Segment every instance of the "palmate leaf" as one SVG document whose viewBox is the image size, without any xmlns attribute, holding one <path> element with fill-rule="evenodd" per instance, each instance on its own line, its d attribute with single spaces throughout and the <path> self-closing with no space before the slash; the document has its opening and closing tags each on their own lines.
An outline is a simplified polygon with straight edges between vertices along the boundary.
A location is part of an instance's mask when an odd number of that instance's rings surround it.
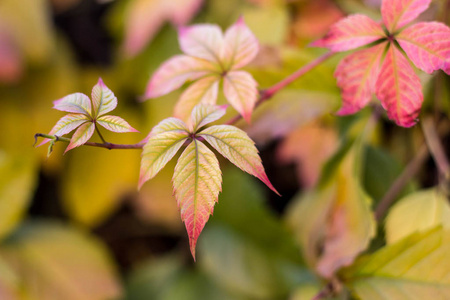
<svg viewBox="0 0 450 300">
<path fill-rule="evenodd" d="M 204 138 L 210 145 L 231 162 L 244 171 L 258 178 L 268 186 L 273 191 L 279 195 L 279 194 L 268 179 L 254 143 L 245 132 L 238 128 L 228 125 L 215 125 L 217 126 L 212 126 L 200 132 L 198 135 Z"/>
<path fill-rule="evenodd" d="M 431 2 L 431 0 L 382 0 L 381 12 L 384 23 L 389 32 L 394 33 L 398 29 L 409 23 L 415 19 L 423 12 L 426 10 Z"/>
<path fill-rule="evenodd" d="M 349 269 L 344 273 L 346 285 L 361 299 L 378 300 L 421 300 L 425 299 L 442 300 L 449 300 L 450 290 L 450 248 L 450 231 L 437 228 L 422 234 L 414 234 L 393 244 L 389 245 L 370 255 L 361 258 Z"/>
<path fill-rule="evenodd" d="M 189 237 L 190 250 L 195 260 L 195 249 L 198 238 L 205 225 L 213 211 L 213 208 L 218 199 L 218 195 L 221 190 L 222 177 L 218 161 L 213 152 L 206 147 L 201 141 L 193 140 L 186 148 L 178 160 L 173 177 L 173 182 L 174 192 L 178 205 L 181 210 L 181 216 L 182 220 L 185 224 Z"/>
</svg>

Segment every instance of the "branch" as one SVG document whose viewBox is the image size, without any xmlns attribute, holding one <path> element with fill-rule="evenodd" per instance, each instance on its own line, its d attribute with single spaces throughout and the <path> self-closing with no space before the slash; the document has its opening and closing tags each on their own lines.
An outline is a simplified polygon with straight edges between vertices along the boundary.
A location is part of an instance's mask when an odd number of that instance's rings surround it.
<svg viewBox="0 0 450 300">
<path fill-rule="evenodd" d="M 450 165 L 445 153 L 444 149 L 441 143 L 435 127 L 433 119 L 430 117 L 426 117 L 422 122 L 422 128 L 426 142 L 433 158 L 438 168 L 441 175 L 446 179 L 450 178 Z"/>
<path fill-rule="evenodd" d="M 260 96 L 255 104 L 255 108 L 257 107 L 267 100 L 271 98 L 275 94 L 288 85 L 304 75 L 311 70 L 334 55 L 334 52 L 327 52 L 313 61 L 305 65 L 293 73 L 289 76 L 277 83 L 271 87 L 260 91 Z M 232 118 L 225 123 L 226 125 L 230 125 L 234 124 L 242 118 L 241 114 L 236 116 Z"/>
<path fill-rule="evenodd" d="M 108 150 L 115 149 L 142 149 L 145 144 L 145 143 L 141 141 L 141 142 L 134 144 L 122 144 L 106 143 L 87 142 L 82 146 L 89 146 L 103 148 L 110 149 Z M 51 139 L 55 139 L 57 141 L 65 142 L 69 143 L 70 139 L 68 138 L 39 133 L 35 134 L 35 141 L 37 141 L 37 138 L 40 137 Z"/>
</svg>

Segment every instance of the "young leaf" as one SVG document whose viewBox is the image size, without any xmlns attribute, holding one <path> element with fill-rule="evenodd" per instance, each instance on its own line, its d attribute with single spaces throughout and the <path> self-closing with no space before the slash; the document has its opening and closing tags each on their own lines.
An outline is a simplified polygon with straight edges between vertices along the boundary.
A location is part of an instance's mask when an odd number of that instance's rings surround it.
<svg viewBox="0 0 450 300">
<path fill-rule="evenodd" d="M 420 69 L 430 74 L 434 71 L 440 69 L 444 69 L 445 64 L 450 58 L 450 28 L 443 23 L 435 22 L 422 22 L 412 25 L 404 30 L 397 36 L 397 40 L 412 62 Z"/>
<path fill-rule="evenodd" d="M 226 113 L 226 105 L 222 106 L 206 105 L 199 104 L 192 110 L 191 119 L 193 130 L 191 131 L 195 132 L 202 127 L 219 119 Z"/>
<path fill-rule="evenodd" d="M 93 88 L 91 98 L 92 96 L 93 112 L 93 117 L 96 118 L 105 114 L 115 109 L 117 105 L 117 99 L 114 94 L 103 82 L 101 78 L 99 78 L 98 82 Z"/>
<path fill-rule="evenodd" d="M 214 75 L 212 76 L 207 76 L 201 79 L 194 83 L 188 88 L 184 91 L 176 105 L 174 111 L 174 116 L 178 118 L 183 120 L 188 121 L 188 120 L 193 109 L 199 103 L 212 105 L 216 104 L 217 97 L 218 93 L 219 83 L 220 78 Z"/>
<path fill-rule="evenodd" d="M 220 64 L 220 59 L 224 41 L 222 30 L 216 25 L 202 24 L 179 28 L 179 42 L 181 50 L 188 55 Z"/>
<path fill-rule="evenodd" d="M 400 28 L 417 18 L 420 14 L 426 10 L 431 2 L 431 0 L 382 0 L 381 12 L 384 23 L 389 32 L 393 33 Z"/>
<path fill-rule="evenodd" d="M 161 122 L 154 128 L 150 134 L 147 142 L 143 149 L 142 156 L 139 183 L 139 188 L 148 180 L 154 177 L 173 157 L 182 146 L 188 138 L 189 134 L 183 122 L 174 118 L 170 118 Z"/>
<path fill-rule="evenodd" d="M 399 126 L 410 127 L 414 125 L 417 121 L 423 98 L 420 80 L 407 60 L 403 55 L 394 45 L 391 44 L 384 61 L 382 65 L 378 79 L 376 83 L 376 94 L 385 109 L 387 110 L 389 118 L 395 121 Z"/>
<path fill-rule="evenodd" d="M 82 114 L 68 114 L 60 119 L 56 124 L 51 130 L 48 135 L 62 136 L 72 131 L 76 128 L 84 123 L 89 121 L 89 119 L 86 115 Z M 46 138 L 37 146 L 40 146 L 46 143 L 51 140 Z"/>
<path fill-rule="evenodd" d="M 338 113 L 340 115 L 352 114 L 358 111 L 369 103 L 375 90 L 375 84 L 377 80 L 380 68 L 380 63 L 382 55 L 387 43 L 383 43 L 370 48 L 358 51 L 348 56 L 341 61 L 337 67 L 334 75 L 337 80 L 337 85 L 342 89 L 342 106 Z"/>
<path fill-rule="evenodd" d="M 138 132 L 137 130 L 130 126 L 128 122 L 127 122 L 123 119 L 121 117 L 109 115 L 99 117 L 96 121 L 96 123 L 102 126 L 108 130 L 119 133 L 130 132 Z"/>
<path fill-rule="evenodd" d="M 412 300 L 433 299 L 446 300 L 450 294 L 450 255 L 450 232 L 439 228 L 423 234 L 414 234 L 394 244 L 389 245 L 374 253 L 360 259 L 346 273 L 346 285 L 361 299 L 386 300 Z"/>
<path fill-rule="evenodd" d="M 227 159 L 242 170 L 258 178 L 268 186 L 273 191 L 279 195 L 279 194 L 268 179 L 254 143 L 245 132 L 233 126 L 227 125 L 215 125 L 217 126 L 212 126 L 200 132 L 198 135 L 202 137 Z"/>
<path fill-rule="evenodd" d="M 206 223 L 213 211 L 213 208 L 218 199 L 218 195 L 221 190 L 222 177 L 218 161 L 213 152 L 206 147 L 202 142 L 194 139 L 186 148 L 178 160 L 173 177 L 174 194 L 177 200 L 177 203 L 181 210 L 181 216 L 182 220 L 185 224 L 189 237 L 190 249 L 195 260 L 195 249 L 198 238 Z"/>
<path fill-rule="evenodd" d="M 67 112 L 74 113 L 84 114 L 88 116 L 92 116 L 91 109 L 91 102 L 88 96 L 81 93 L 75 93 L 64 97 L 61 99 L 54 101 L 54 106 L 53 108 L 58 110 Z"/>
<path fill-rule="evenodd" d="M 95 124 L 91 122 L 87 122 L 87 123 L 82 124 L 75 132 L 72 137 L 70 142 L 64 153 L 74 148 L 82 145 L 88 141 L 90 139 L 94 132 L 95 128 Z"/>
<path fill-rule="evenodd" d="M 341 20 L 334 24 L 324 38 L 317 41 L 312 44 L 313 46 L 324 47 L 337 52 L 351 50 L 368 44 L 385 37 L 385 35 L 380 25 L 365 15 L 355 14 Z"/>
<path fill-rule="evenodd" d="M 244 71 L 230 71 L 224 78 L 224 92 L 225 96 L 229 102 L 243 117 L 249 124 L 251 120 L 251 115 L 256 102 L 258 97 L 257 83 L 250 74 Z"/>
<path fill-rule="evenodd" d="M 231 67 L 233 69 L 237 69 L 242 67 L 246 65 L 252 61 L 258 53 L 259 49 L 259 44 L 257 39 L 251 31 L 246 25 L 242 17 L 240 17 L 236 23 L 226 30 L 224 37 L 224 47 L 223 56 L 224 64 Z"/>
<path fill-rule="evenodd" d="M 450 206 L 446 197 L 443 193 L 436 189 L 430 189 L 412 193 L 400 200 L 389 210 L 389 214 L 386 218 L 386 237 L 387 243 L 394 243 L 409 235 L 419 231 L 425 231 L 440 225 L 447 229 L 450 229 Z"/>
<path fill-rule="evenodd" d="M 161 65 L 159 69 L 157 70 L 148 84 L 145 96 L 148 98 L 155 98 L 167 94 L 183 85 L 187 81 L 197 79 L 210 73 L 215 71 L 217 67 L 209 61 L 185 55 L 178 55 L 173 57 Z"/>
</svg>

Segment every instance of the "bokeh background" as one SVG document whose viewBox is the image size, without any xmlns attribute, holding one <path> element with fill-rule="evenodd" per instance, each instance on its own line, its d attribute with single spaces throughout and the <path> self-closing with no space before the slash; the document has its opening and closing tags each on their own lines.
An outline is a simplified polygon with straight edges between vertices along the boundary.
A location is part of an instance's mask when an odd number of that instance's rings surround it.
<svg viewBox="0 0 450 300">
<path fill-rule="evenodd" d="M 283 197 L 278 197 L 257 180 L 221 159 L 223 189 L 213 215 L 200 237 L 196 264 L 190 255 L 187 236 L 172 194 L 171 179 L 174 161 L 137 193 L 140 156 L 139 150 L 108 150 L 82 146 L 63 155 L 65 143 L 57 143 L 48 158 L 46 146 L 34 148 L 34 133 L 48 133 L 63 113 L 52 109 L 52 102 L 70 93 L 81 92 L 88 95 L 100 76 L 120 101 L 114 113 L 123 117 L 141 133 L 116 134 L 104 132 L 105 138 L 113 143 L 136 143 L 143 139 L 155 124 L 172 114 L 174 105 L 183 88 L 166 96 L 142 102 L 146 84 L 152 73 L 164 60 L 179 52 L 176 27 L 183 24 L 213 22 L 225 29 L 242 16 L 261 42 L 261 52 L 248 69 L 263 88 L 270 86 L 326 51 L 307 47 L 309 43 L 323 35 L 331 24 L 349 13 L 360 12 L 379 20 L 379 0 L 328 0 L 0 0 L 0 299 L 175 299 L 309 299 L 319 290 L 320 282 L 306 267 L 292 232 L 286 224 L 286 214 L 299 195 L 316 185 L 323 164 L 338 148 L 339 142 L 353 124 L 371 114 L 369 108 L 354 116 L 342 118 L 333 115 L 341 102 L 332 72 L 342 55 L 328 61 L 278 94 L 255 112 L 252 124 L 238 124 L 256 141 L 269 177 Z M 363 182 L 366 189 L 375 201 L 380 199 L 417 149 L 418 129 L 402 130 L 383 118 L 376 128 L 371 146 L 366 149 L 367 160 Z M 437 113 L 448 111 L 448 89 L 443 89 L 441 100 L 425 99 L 424 111 L 438 108 Z M 443 1 L 434 1 L 423 19 L 443 18 Z M 435 173 L 425 170 L 418 181 L 422 187 L 436 183 Z M 431 79 L 422 75 L 426 92 L 433 88 L 425 83 Z M 448 86 L 448 78 L 441 77 L 441 86 Z M 417 182 L 407 187 L 406 192 L 414 188 Z M 229 108 L 228 117 L 236 114 Z M 100 141 L 95 134 L 92 141 Z"/>
</svg>

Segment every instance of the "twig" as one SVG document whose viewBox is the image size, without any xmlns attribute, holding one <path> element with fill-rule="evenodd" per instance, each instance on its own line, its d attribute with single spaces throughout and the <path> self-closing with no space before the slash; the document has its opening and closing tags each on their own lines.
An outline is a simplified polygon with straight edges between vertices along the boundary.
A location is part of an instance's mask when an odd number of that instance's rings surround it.
<svg viewBox="0 0 450 300">
<path fill-rule="evenodd" d="M 422 128 L 426 142 L 433 158 L 438 168 L 441 175 L 445 178 L 450 178 L 450 166 L 449 162 L 447 158 L 439 137 L 436 130 L 433 119 L 430 117 L 426 117 L 422 122 Z"/>
<path fill-rule="evenodd" d="M 336 53 L 332 52 L 327 52 L 313 61 L 305 65 L 284 79 L 272 86 L 264 90 L 260 91 L 260 96 L 255 104 L 255 108 L 257 107 L 267 100 L 271 98 L 275 94 L 285 87 L 299 78 L 317 66 L 331 57 Z M 225 124 L 228 125 L 234 124 L 242 118 L 241 114 L 236 116 L 227 121 Z"/>
</svg>

